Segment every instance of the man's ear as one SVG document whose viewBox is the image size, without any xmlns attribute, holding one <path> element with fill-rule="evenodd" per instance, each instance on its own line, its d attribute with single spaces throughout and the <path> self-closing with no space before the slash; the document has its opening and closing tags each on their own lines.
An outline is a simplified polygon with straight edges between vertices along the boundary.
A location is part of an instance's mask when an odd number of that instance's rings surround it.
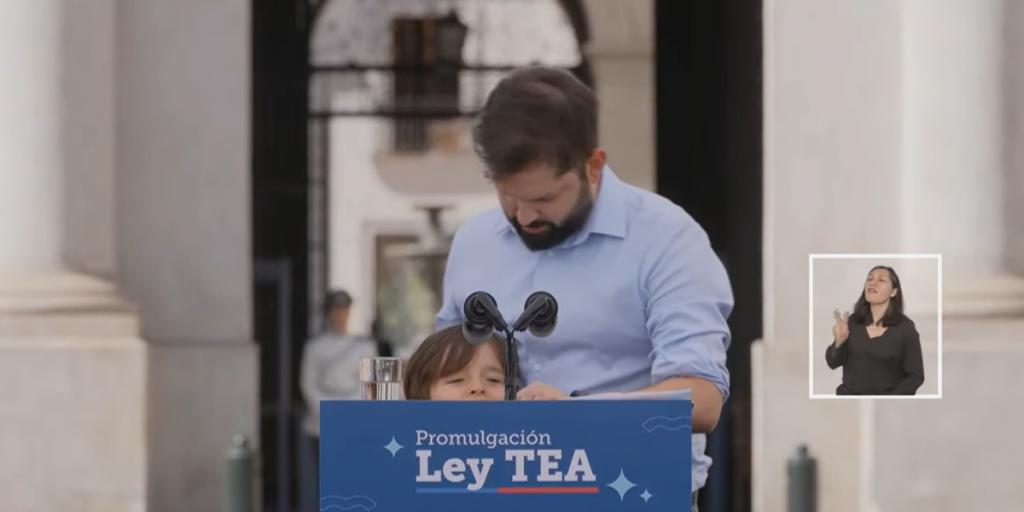
<svg viewBox="0 0 1024 512">
<path fill-rule="evenodd" d="M 586 163 L 586 176 L 589 183 L 594 184 L 598 183 L 600 178 L 601 173 L 606 163 L 606 152 L 601 148 L 597 148 L 591 154 Z"/>
</svg>

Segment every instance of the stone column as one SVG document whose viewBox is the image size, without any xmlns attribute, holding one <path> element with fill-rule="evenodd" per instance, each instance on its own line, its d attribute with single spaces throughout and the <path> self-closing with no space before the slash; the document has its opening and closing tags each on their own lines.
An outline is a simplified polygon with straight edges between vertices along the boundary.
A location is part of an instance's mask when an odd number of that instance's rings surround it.
<svg viewBox="0 0 1024 512">
<path fill-rule="evenodd" d="M 60 264 L 61 209 L 60 124 L 61 4 L 60 0 L 42 0 L 26 5 L 16 2 L 0 2 L 0 33 L 3 37 L 0 47 L 0 65 L 5 77 L 0 86 L 0 182 L 0 267 L 4 271 L 54 271 Z"/>
<path fill-rule="evenodd" d="M 65 50 L 69 1 L 39 0 L 30 2 L 0 2 L 0 67 L 5 73 L 0 85 L 0 405 L 0 502 L 6 512 L 57 512 L 63 510 L 137 511 L 145 507 L 145 351 L 137 336 L 137 317 L 109 282 L 70 272 L 64 263 L 65 142 L 61 135 L 68 107 L 62 88 L 69 80 Z"/>
<path fill-rule="evenodd" d="M 148 354 L 147 382 L 148 428 L 147 512 L 212 512 L 220 509 L 224 485 L 223 458 L 225 448 L 238 433 L 259 444 L 259 351 L 253 342 L 254 302 L 251 193 L 251 37 L 253 3 L 248 0 L 195 1 L 137 0 L 123 1 L 105 0 L 116 7 L 116 123 L 117 287 L 139 307 Z M 300 340 L 291 339 L 292 361 L 298 361 Z M 281 346 L 276 338 L 264 341 L 267 348 Z M 264 453 L 274 452 L 276 446 L 260 446 Z"/>
<path fill-rule="evenodd" d="M 1006 121 L 1012 115 L 1006 70 L 1016 59 L 1006 57 L 1003 0 L 960 2 L 956 0 L 908 0 L 903 2 L 903 77 L 902 90 L 903 158 L 900 182 L 901 198 L 902 251 L 914 253 L 939 253 L 943 254 L 945 313 L 958 316 L 997 311 L 1024 311 L 1024 289 L 1018 280 L 1008 276 L 1006 250 L 1007 206 L 1016 202 L 1004 193 L 1010 187 L 1009 150 L 1015 146 Z"/>
<path fill-rule="evenodd" d="M 608 151 L 608 163 L 624 181 L 653 192 L 656 187 L 655 154 L 654 11 L 653 0 L 583 0 L 593 38 L 583 50 L 593 68 L 596 92 L 600 103 L 599 122 L 599 144 Z"/>
<path fill-rule="evenodd" d="M 68 17 L 68 6 L 63 0 L 42 0 L 23 5 L 16 2 L 0 2 L 0 69 L 6 70 L 0 87 L 0 236 L 0 311 L 23 312 L 45 309 L 102 306 L 121 303 L 109 284 L 69 272 L 63 260 L 65 181 L 63 126 L 68 109 L 61 85 L 68 79 L 64 57 L 64 22 Z"/>
<path fill-rule="evenodd" d="M 990 277 L 1000 274 L 1003 267 L 1003 159 L 1002 0 L 963 2 L 956 0 L 903 0 L 903 81 L 902 85 L 903 161 L 900 186 L 903 190 L 903 199 L 897 210 L 902 213 L 903 249 L 909 252 L 938 252 L 943 254 L 945 268 L 953 285 L 961 276 Z"/>
<path fill-rule="evenodd" d="M 872 402 L 861 415 L 870 442 L 861 447 L 862 459 L 871 462 L 865 473 L 865 500 L 875 509 L 896 512 L 923 510 L 1002 509 L 1017 503 L 1005 474 L 1014 473 L 1023 448 L 986 452 L 976 464 L 987 468 L 985 476 L 960 473 L 955 459 L 976 452 L 968 437 L 991 440 L 1015 438 L 1022 416 L 1009 410 L 997 421 L 992 412 L 1015 395 L 1011 388 L 1024 357 L 1018 334 L 1024 330 L 1024 285 L 1008 269 L 1008 235 L 1014 222 L 1006 207 L 1021 200 L 1012 198 L 1011 148 L 1017 145 L 1008 123 L 1012 110 L 1011 67 L 1024 57 L 1019 50 L 1007 45 L 1008 10 L 1015 0 L 960 2 L 953 0 L 903 0 L 903 53 L 902 116 L 903 120 L 902 217 L 903 250 L 907 252 L 935 252 L 943 254 L 942 401 Z M 923 332 L 932 321 L 915 312 Z M 926 379 L 934 351 L 925 349 Z M 941 423 L 942 429 L 926 428 Z M 946 447 L 937 454 L 935 446 Z M 940 376 L 931 371 L 933 381 Z"/>
<path fill-rule="evenodd" d="M 765 38 L 765 340 L 754 346 L 754 511 L 785 511 L 785 461 L 799 443 L 808 443 L 819 460 L 819 509 L 832 512 L 1003 509 L 1017 505 L 1009 479 L 1024 451 L 1015 444 L 998 442 L 1000 450 L 979 449 L 972 439 L 1015 438 L 1021 415 L 998 419 L 999 404 L 1015 400 L 1013 383 L 1024 360 L 1018 333 L 1024 328 L 1016 281 L 1006 275 L 1003 246 L 1005 172 L 1004 62 L 1023 59 L 1022 50 L 1004 46 L 1001 19 L 1007 2 L 938 0 L 823 2 L 819 0 L 765 0 Z M 821 358 L 827 341 L 814 340 L 816 349 L 808 355 L 807 253 L 887 253 L 891 252 L 939 252 L 946 256 L 941 400 L 864 401 L 808 400 L 808 357 Z M 961 462 L 967 458 L 986 472 L 964 472 Z M 935 371 L 926 369 L 926 378 L 939 378 Z"/>
<path fill-rule="evenodd" d="M 1004 198 L 1008 212 L 1005 235 L 1008 252 L 1008 268 L 1015 276 L 1024 276 L 1024 145 L 1019 142 L 1024 140 L 1024 59 L 1020 58 L 1024 50 L 1024 3 L 1010 1 L 1005 4 L 1004 29 L 1006 49 L 1004 56 L 1006 67 L 1006 82 L 1005 86 L 1007 143 L 1006 148 L 1007 165 L 1006 172 L 1009 182 Z"/>
</svg>

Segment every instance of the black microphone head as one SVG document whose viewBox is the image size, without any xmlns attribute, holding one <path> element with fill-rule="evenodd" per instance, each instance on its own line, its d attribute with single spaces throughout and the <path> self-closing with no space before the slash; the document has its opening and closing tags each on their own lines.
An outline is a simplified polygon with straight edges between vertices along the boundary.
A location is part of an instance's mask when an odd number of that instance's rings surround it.
<svg viewBox="0 0 1024 512">
<path fill-rule="evenodd" d="M 464 304 L 464 315 L 468 318 L 472 317 L 482 319 L 489 318 L 488 309 L 497 307 L 494 297 L 488 293 L 483 291 L 477 291 L 468 296 Z"/>
<path fill-rule="evenodd" d="M 471 345 L 482 345 L 487 343 L 492 339 L 494 332 L 494 328 L 488 325 L 472 324 L 467 321 L 464 321 L 462 327 L 462 331 L 465 338 Z"/>
<path fill-rule="evenodd" d="M 525 308 L 528 309 L 539 301 L 543 303 L 539 309 L 538 313 L 528 325 L 528 331 L 534 336 L 540 338 L 550 335 L 555 329 L 557 322 L 558 305 L 556 299 L 550 294 L 542 291 L 533 293 L 526 301 Z"/>
<path fill-rule="evenodd" d="M 495 300 L 491 295 L 485 292 L 475 292 L 468 297 L 464 304 L 463 319 L 463 335 L 472 345 L 480 345 L 486 343 L 492 338 L 495 327 L 492 311 L 497 309 Z"/>
</svg>

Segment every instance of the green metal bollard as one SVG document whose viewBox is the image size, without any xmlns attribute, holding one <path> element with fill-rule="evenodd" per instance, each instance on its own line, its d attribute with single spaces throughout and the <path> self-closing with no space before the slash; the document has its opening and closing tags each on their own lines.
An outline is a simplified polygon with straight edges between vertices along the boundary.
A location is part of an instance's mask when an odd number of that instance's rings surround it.
<svg viewBox="0 0 1024 512">
<path fill-rule="evenodd" d="M 231 448 L 227 452 L 225 464 L 225 481 L 224 512 L 255 512 L 254 503 L 254 451 L 244 435 L 236 435 L 233 439 Z"/>
<path fill-rule="evenodd" d="M 794 457 L 787 462 L 788 482 L 788 512 L 815 512 L 817 495 L 816 482 L 816 460 L 810 456 L 807 445 L 800 445 Z"/>
</svg>

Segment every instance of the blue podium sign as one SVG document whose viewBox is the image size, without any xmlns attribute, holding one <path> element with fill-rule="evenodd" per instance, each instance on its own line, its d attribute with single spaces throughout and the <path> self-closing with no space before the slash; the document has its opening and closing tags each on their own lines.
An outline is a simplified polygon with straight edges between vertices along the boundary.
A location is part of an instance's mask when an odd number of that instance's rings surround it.
<svg viewBox="0 0 1024 512">
<path fill-rule="evenodd" d="M 447 512 L 561 512 L 579 510 L 591 512 L 641 510 L 653 512 L 689 510 L 691 495 L 691 401 L 679 400 L 621 401 L 467 402 L 391 401 L 338 401 L 321 403 L 321 511 L 400 512 L 436 511 Z"/>
</svg>

